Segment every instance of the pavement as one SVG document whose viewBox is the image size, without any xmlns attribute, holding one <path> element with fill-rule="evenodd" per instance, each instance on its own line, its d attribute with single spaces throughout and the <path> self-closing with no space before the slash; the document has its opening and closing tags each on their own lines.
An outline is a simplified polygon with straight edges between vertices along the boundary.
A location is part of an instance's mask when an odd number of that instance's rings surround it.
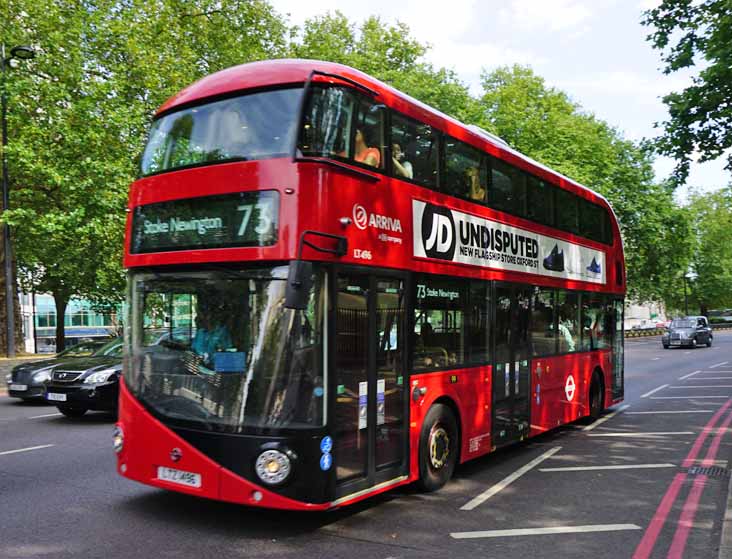
<svg viewBox="0 0 732 559">
<path fill-rule="evenodd" d="M 592 424 L 573 424 L 458 467 L 453 481 L 436 493 L 422 494 L 412 487 L 401 488 L 344 509 L 326 513 L 297 513 L 256 509 L 199 499 L 136 484 L 117 475 L 111 445 L 112 415 L 94 412 L 74 421 L 59 415 L 53 407 L 0 398 L 0 558 L 159 557 L 367 558 L 498 557 L 502 559 L 549 558 L 730 558 L 732 516 L 728 496 L 731 481 L 728 468 L 732 454 L 732 332 L 718 332 L 712 348 L 663 350 L 658 339 L 642 338 L 626 341 L 626 401 Z"/>
</svg>

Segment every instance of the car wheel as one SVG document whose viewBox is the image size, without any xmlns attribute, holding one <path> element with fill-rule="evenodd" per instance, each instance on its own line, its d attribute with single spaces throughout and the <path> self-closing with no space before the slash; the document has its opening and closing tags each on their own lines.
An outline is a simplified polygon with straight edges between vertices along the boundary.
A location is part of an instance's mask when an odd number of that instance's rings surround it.
<svg viewBox="0 0 732 559">
<path fill-rule="evenodd" d="M 698 344 L 697 339 L 698 338 L 693 338 L 691 342 L 691 346 L 692 348 L 696 348 Z"/>
<path fill-rule="evenodd" d="M 77 418 L 82 417 L 86 413 L 87 409 L 85 408 L 74 407 L 64 406 L 57 406 L 58 410 L 65 416 L 71 418 Z"/>
<path fill-rule="evenodd" d="M 707 342 L 707 347 L 712 347 L 713 338 L 714 337 L 710 336 Z"/>
<path fill-rule="evenodd" d="M 452 476 L 457 461 L 458 447 L 458 431 L 457 422 L 453 413 L 449 407 L 443 404 L 435 404 L 430 409 L 424 421 L 420 435 L 419 454 L 419 468 L 420 476 L 418 482 L 419 487 L 426 492 L 436 491 L 446 484 Z"/>
<path fill-rule="evenodd" d="M 665 349 L 669 349 L 670 348 L 669 344 L 663 344 L 663 348 Z"/>
</svg>

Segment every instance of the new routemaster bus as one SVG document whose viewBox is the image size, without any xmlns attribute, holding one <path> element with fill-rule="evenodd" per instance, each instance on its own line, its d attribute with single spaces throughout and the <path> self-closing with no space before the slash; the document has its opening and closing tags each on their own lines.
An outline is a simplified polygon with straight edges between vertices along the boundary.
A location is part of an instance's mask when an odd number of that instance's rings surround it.
<svg viewBox="0 0 732 559">
<path fill-rule="evenodd" d="M 206 77 L 169 99 L 156 114 L 141 162 L 141 177 L 131 186 L 125 256 L 129 277 L 127 347 L 114 442 L 120 474 L 143 483 L 203 497 L 256 506 L 305 510 L 333 509 L 410 482 L 435 491 L 449 480 L 457 464 L 584 417 L 593 417 L 624 398 L 622 320 L 625 274 L 621 235 L 612 210 L 603 197 L 518 153 L 497 137 L 457 121 L 350 67 L 317 61 L 279 60 L 241 65 Z"/>
</svg>

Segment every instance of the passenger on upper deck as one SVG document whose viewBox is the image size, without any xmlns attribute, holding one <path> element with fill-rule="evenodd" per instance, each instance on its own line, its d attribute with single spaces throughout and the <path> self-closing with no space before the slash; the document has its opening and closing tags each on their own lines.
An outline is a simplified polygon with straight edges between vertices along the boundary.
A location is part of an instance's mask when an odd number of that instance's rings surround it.
<svg viewBox="0 0 732 559">
<path fill-rule="evenodd" d="M 370 166 L 376 167 L 380 167 L 381 161 L 381 155 L 379 149 L 368 145 L 371 143 L 365 134 L 365 130 L 361 128 L 356 129 L 355 142 L 355 154 L 354 158 L 356 162 L 363 163 Z"/>
<path fill-rule="evenodd" d="M 392 143 L 392 159 L 395 175 L 411 179 L 413 178 L 413 167 L 409 161 L 404 160 L 405 155 L 398 143 Z"/>
<path fill-rule="evenodd" d="M 469 167 L 465 169 L 465 177 L 469 187 L 469 197 L 474 200 L 484 202 L 486 197 L 486 189 L 480 185 L 480 170 L 476 167 Z"/>
</svg>

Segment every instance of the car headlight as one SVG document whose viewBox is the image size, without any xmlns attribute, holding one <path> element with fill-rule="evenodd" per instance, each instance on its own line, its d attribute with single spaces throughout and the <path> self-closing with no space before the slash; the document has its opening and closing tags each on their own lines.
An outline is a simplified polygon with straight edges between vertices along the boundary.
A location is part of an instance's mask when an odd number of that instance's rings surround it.
<svg viewBox="0 0 732 559">
<path fill-rule="evenodd" d="M 271 486 L 280 484 L 287 480 L 291 473 L 291 462 L 289 457 L 284 453 L 278 450 L 269 449 L 262 452 L 257 459 L 255 465 L 255 471 L 262 482 Z"/>
<path fill-rule="evenodd" d="M 90 375 L 84 379 L 84 384 L 94 384 L 106 382 L 117 373 L 115 369 L 105 369 L 94 373 Z"/>
<path fill-rule="evenodd" d="M 46 369 L 47 370 L 42 370 L 34 374 L 32 378 L 34 382 L 39 383 L 48 382 L 51 378 L 51 374 L 50 370 Z"/>
<path fill-rule="evenodd" d="M 6 374 L 5 377 L 6 383 L 10 383 L 12 380 L 12 373 L 8 373 L 10 374 Z"/>
</svg>

